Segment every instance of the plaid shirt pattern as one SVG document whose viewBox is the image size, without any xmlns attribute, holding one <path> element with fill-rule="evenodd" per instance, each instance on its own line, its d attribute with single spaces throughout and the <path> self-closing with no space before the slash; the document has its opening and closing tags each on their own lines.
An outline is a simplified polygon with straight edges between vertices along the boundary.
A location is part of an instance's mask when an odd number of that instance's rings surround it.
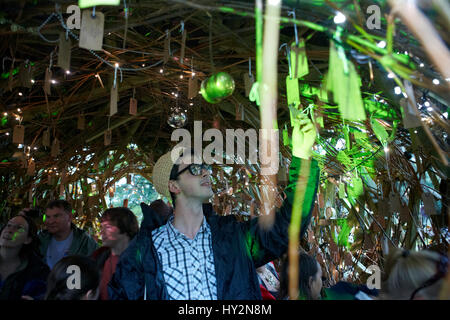
<svg viewBox="0 0 450 320">
<path fill-rule="evenodd" d="M 152 238 L 160 260 L 163 267 L 163 272 L 168 293 L 170 300 L 217 300 L 217 291 L 215 270 L 211 239 L 211 234 L 210 227 L 205 218 L 201 226 L 194 239 L 190 239 L 173 227 L 173 215 L 166 224 L 157 229 L 152 232 Z"/>
</svg>

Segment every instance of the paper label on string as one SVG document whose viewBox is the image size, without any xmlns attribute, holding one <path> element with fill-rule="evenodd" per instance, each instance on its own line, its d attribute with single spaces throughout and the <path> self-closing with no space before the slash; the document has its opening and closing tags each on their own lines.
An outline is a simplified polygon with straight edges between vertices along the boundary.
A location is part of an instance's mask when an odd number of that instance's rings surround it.
<svg viewBox="0 0 450 320">
<path fill-rule="evenodd" d="M 82 14 L 81 30 L 80 31 L 79 47 L 96 51 L 102 50 L 104 30 L 104 13 L 97 11 L 95 13 L 95 17 L 92 16 L 93 11 L 89 10 L 84 10 Z"/>
<path fill-rule="evenodd" d="M 136 116 L 137 114 L 137 99 L 133 98 L 130 98 L 129 113 L 130 114 Z"/>
<path fill-rule="evenodd" d="M 52 184 L 52 175 L 53 174 L 49 173 L 47 175 L 47 184 L 50 185 Z"/>
<path fill-rule="evenodd" d="M 296 79 L 301 78 L 309 73 L 309 68 L 306 54 L 305 45 L 304 39 L 300 39 L 298 46 L 294 43 L 291 44 L 290 51 L 291 69 L 292 77 Z"/>
<path fill-rule="evenodd" d="M 417 117 L 408 100 L 404 98 L 400 99 L 400 104 L 402 108 L 403 124 L 406 130 L 407 129 L 416 128 L 421 126 L 421 119 Z"/>
<path fill-rule="evenodd" d="M 65 31 L 60 33 L 59 42 L 59 47 L 57 65 L 63 69 L 66 70 L 70 70 L 71 52 L 71 42 L 70 37 L 66 39 L 66 35 Z"/>
<path fill-rule="evenodd" d="M 185 50 L 185 46 L 187 33 L 186 29 L 184 29 L 182 35 L 181 49 L 180 58 L 180 63 L 183 64 L 184 64 Z"/>
<path fill-rule="evenodd" d="M 45 73 L 44 86 L 43 88 L 45 93 L 48 95 L 51 95 L 51 85 L 52 71 L 48 68 L 47 68 Z"/>
<path fill-rule="evenodd" d="M 165 65 L 169 60 L 170 51 L 169 53 L 170 44 L 170 32 L 169 32 L 164 41 L 164 55 L 163 60 Z"/>
<path fill-rule="evenodd" d="M 423 201 L 424 208 L 425 214 L 429 215 L 428 216 L 432 215 L 436 215 L 438 214 L 436 210 L 434 197 L 431 193 L 425 192 L 423 192 L 421 197 Z"/>
<path fill-rule="evenodd" d="M 277 176 L 277 178 L 278 182 L 284 184 L 288 182 L 288 180 L 287 171 L 285 166 L 281 166 L 278 171 Z"/>
<path fill-rule="evenodd" d="M 131 184 L 132 183 L 132 179 L 130 178 L 132 178 L 131 175 L 127 175 L 127 184 Z"/>
<path fill-rule="evenodd" d="M 116 87 L 113 86 L 111 89 L 110 104 L 110 113 L 109 115 L 111 116 L 117 113 L 118 109 L 117 110 L 118 98 L 118 82 L 117 80 Z"/>
<path fill-rule="evenodd" d="M 31 158 L 29 162 L 28 161 L 28 166 L 26 174 L 29 176 L 34 176 L 35 172 L 35 163 Z"/>
<path fill-rule="evenodd" d="M 341 183 L 339 185 L 339 189 L 338 194 L 340 199 L 345 199 L 346 197 L 345 188 L 345 184 Z"/>
<path fill-rule="evenodd" d="M 293 108 L 298 109 L 300 102 L 299 88 L 298 79 L 295 78 L 291 79 L 288 75 L 286 78 L 286 89 L 288 106 L 292 106 Z M 294 126 L 293 118 L 295 116 L 290 111 L 291 126 Z"/>
<path fill-rule="evenodd" d="M 104 145 L 107 146 L 111 144 L 112 136 L 112 131 L 108 129 L 108 130 L 105 131 L 104 138 Z"/>
<path fill-rule="evenodd" d="M 195 76 L 195 78 L 189 78 L 188 87 L 188 98 L 191 99 L 197 96 L 199 89 L 198 84 L 198 80 Z"/>
<path fill-rule="evenodd" d="M 61 197 L 63 197 L 65 193 L 65 188 L 63 184 L 60 184 L 59 191 L 60 198 Z"/>
<path fill-rule="evenodd" d="M 243 74 L 244 83 L 245 91 L 245 96 L 249 98 L 250 92 L 255 81 L 253 74 L 250 74 L 247 72 Z"/>
<path fill-rule="evenodd" d="M 78 116 L 77 125 L 77 129 L 80 130 L 84 130 L 85 128 L 85 119 L 84 115 L 80 115 Z"/>
<path fill-rule="evenodd" d="M 22 63 L 20 67 L 19 76 L 20 81 L 22 86 L 27 88 L 31 88 L 32 86 L 32 81 L 31 83 L 32 78 L 31 69 L 31 64 L 26 65 L 25 63 Z"/>
<path fill-rule="evenodd" d="M 56 138 L 55 138 L 52 144 L 51 152 L 51 156 L 53 157 L 57 157 L 59 155 L 60 151 L 60 144 L 58 139 Z"/>
<path fill-rule="evenodd" d="M 33 202 L 33 193 L 31 189 L 30 189 L 28 193 L 28 202 L 31 203 Z"/>
<path fill-rule="evenodd" d="M 50 130 L 48 129 L 43 132 L 42 143 L 42 145 L 45 147 L 49 147 L 50 145 Z"/>
<path fill-rule="evenodd" d="M 24 142 L 24 133 L 25 127 L 22 125 L 15 125 L 14 128 L 13 133 L 13 137 L 12 142 L 16 144 L 23 144 Z"/>
</svg>

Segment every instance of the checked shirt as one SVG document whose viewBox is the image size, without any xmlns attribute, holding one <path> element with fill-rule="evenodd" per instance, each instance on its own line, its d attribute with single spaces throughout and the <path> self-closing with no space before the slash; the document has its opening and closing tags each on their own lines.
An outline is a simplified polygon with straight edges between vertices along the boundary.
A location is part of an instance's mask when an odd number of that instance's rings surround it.
<svg viewBox="0 0 450 320">
<path fill-rule="evenodd" d="M 166 224 L 157 229 L 152 232 L 152 238 L 160 260 L 162 264 L 165 282 L 170 300 L 217 300 L 217 294 L 216 279 L 211 239 L 211 234 L 210 227 L 205 218 L 201 226 L 194 239 L 190 239 L 173 227 L 173 215 Z"/>
</svg>

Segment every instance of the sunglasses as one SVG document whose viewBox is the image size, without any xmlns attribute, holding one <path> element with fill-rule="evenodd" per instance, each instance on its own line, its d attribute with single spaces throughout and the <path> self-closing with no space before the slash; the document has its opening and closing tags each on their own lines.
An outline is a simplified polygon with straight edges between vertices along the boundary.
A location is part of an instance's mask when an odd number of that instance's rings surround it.
<svg viewBox="0 0 450 320">
<path fill-rule="evenodd" d="M 187 170 L 189 170 L 190 173 L 195 176 L 199 176 L 202 175 L 203 169 L 207 170 L 211 175 L 212 171 L 212 167 L 210 165 L 204 164 L 190 164 L 190 165 L 180 171 L 176 174 L 176 178 L 177 177 Z"/>
</svg>

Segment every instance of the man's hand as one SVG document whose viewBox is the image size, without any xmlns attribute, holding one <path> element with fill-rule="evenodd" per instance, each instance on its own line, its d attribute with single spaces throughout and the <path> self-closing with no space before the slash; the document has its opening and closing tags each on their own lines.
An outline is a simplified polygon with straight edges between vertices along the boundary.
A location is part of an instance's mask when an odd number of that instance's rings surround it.
<svg viewBox="0 0 450 320">
<path fill-rule="evenodd" d="M 314 125 L 307 115 L 296 110 L 294 110 L 298 112 L 293 113 L 294 121 L 293 119 L 294 125 L 292 136 L 292 152 L 294 156 L 299 158 L 306 159 L 310 159 L 312 152 L 312 148 L 315 142 L 317 134 L 316 129 Z"/>
</svg>

